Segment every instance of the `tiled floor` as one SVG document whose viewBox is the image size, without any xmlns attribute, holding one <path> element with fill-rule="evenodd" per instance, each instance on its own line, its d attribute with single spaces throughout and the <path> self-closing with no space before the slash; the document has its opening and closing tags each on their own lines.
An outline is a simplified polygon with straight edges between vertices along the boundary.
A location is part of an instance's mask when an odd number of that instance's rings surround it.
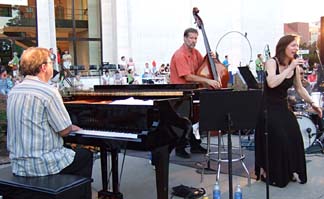
<svg viewBox="0 0 324 199">
<path fill-rule="evenodd" d="M 123 194 L 125 199 L 137 199 L 139 198 L 152 199 L 156 198 L 155 181 L 155 174 L 153 169 L 146 159 L 131 157 L 126 157 L 125 167 L 121 181 L 120 189 Z M 308 183 L 303 185 L 296 183 L 291 183 L 285 188 L 278 188 L 270 186 L 270 198 L 275 199 L 317 199 L 324 198 L 324 174 L 323 170 L 324 164 L 324 155 L 321 154 L 317 155 L 307 156 L 308 164 L 307 162 L 308 178 Z M 169 193 L 172 187 L 182 184 L 189 186 L 200 188 L 201 187 L 205 188 L 210 199 L 211 199 L 212 188 L 216 178 L 215 175 L 205 175 L 202 183 L 200 182 L 201 176 L 196 173 L 195 169 L 178 165 L 170 164 L 169 183 Z M 247 178 L 233 176 L 233 183 L 234 187 L 238 182 L 243 189 L 243 198 L 256 199 L 266 198 L 266 188 L 265 183 L 258 181 L 252 180 L 251 186 L 248 187 Z M 93 187 L 93 199 L 96 198 L 96 191 L 101 188 L 101 183 L 99 170 L 100 168 L 98 159 L 95 163 L 93 176 L 94 180 L 92 187 Z M 220 178 L 220 182 L 222 194 L 222 198 L 229 198 L 228 193 L 228 175 L 221 174 Z"/>
<path fill-rule="evenodd" d="M 126 156 L 124 168 L 120 181 L 120 189 L 125 199 L 156 199 L 155 176 L 155 171 L 147 159 Z M 317 153 L 319 154 L 306 155 L 307 163 L 308 182 L 303 185 L 296 183 L 290 183 L 286 188 L 278 188 L 270 186 L 270 199 L 324 199 L 324 154 Z M 216 175 L 205 175 L 202 183 L 201 180 L 201 175 L 193 168 L 178 165 L 170 164 L 169 179 L 169 193 L 171 193 L 172 186 L 173 187 L 181 184 L 198 188 L 202 187 L 206 189 L 209 199 L 211 199 L 212 189 L 216 179 Z M 240 184 L 243 191 L 243 198 L 256 199 L 266 199 L 266 188 L 265 183 L 258 181 L 252 180 L 251 186 L 248 187 L 247 178 L 243 177 L 233 176 L 233 185 Z M 93 199 L 97 199 L 97 193 L 101 188 L 100 160 L 94 161 L 93 176 L 94 180 L 92 184 L 93 190 Z M 228 174 L 221 174 L 220 179 L 222 198 L 229 198 L 228 191 Z M 233 143 L 235 146 L 235 136 Z M 120 160 L 122 160 L 122 155 L 120 155 Z M 175 199 L 178 197 L 172 197 Z"/>
<path fill-rule="evenodd" d="M 155 178 L 155 171 L 149 163 L 147 159 L 138 158 L 126 156 L 125 166 L 121 180 L 120 189 L 125 199 L 156 199 Z M 302 185 L 297 183 L 290 183 L 286 188 L 278 188 L 270 186 L 270 199 L 317 199 L 324 198 L 324 154 L 314 154 L 312 155 L 306 155 L 307 159 L 307 164 L 308 180 L 307 184 Z M 202 183 L 201 180 L 201 174 L 196 173 L 196 169 L 172 164 L 170 164 L 169 181 L 169 194 L 171 191 L 172 187 L 182 184 L 189 186 L 200 188 L 201 187 L 205 188 L 210 199 L 212 198 L 212 189 L 216 179 L 216 175 L 205 175 Z M 233 185 L 240 184 L 243 190 L 243 198 L 258 199 L 266 198 L 266 186 L 263 182 L 252 180 L 251 186 L 248 186 L 247 179 L 243 177 L 233 176 Z M 96 191 L 100 190 L 101 186 L 100 171 L 100 161 L 96 159 L 94 166 L 94 171 L 93 175 L 94 181 L 92 185 L 93 189 L 93 199 L 96 198 Z M 228 191 L 228 175 L 222 173 L 220 177 L 220 182 L 222 194 L 222 198 L 229 198 Z"/>
</svg>

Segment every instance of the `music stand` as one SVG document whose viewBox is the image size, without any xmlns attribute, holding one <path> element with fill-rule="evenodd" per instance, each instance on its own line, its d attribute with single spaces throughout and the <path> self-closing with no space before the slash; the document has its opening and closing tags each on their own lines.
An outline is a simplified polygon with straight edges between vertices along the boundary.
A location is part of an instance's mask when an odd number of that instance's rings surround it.
<svg viewBox="0 0 324 199">
<path fill-rule="evenodd" d="M 250 70 L 248 66 L 244 66 L 246 67 L 238 67 L 240 75 L 241 75 L 242 79 L 246 85 L 247 85 L 248 89 L 259 89 L 258 83 L 257 82 L 255 78 Z"/>
<path fill-rule="evenodd" d="M 257 117 L 259 111 L 259 107 L 261 103 L 261 90 L 237 91 L 226 91 L 208 90 L 200 92 L 200 123 L 199 127 L 200 131 L 204 131 L 219 130 L 227 131 L 228 135 L 228 164 L 229 186 L 229 198 L 233 199 L 232 165 L 232 146 L 231 135 L 232 131 L 237 130 L 254 128 L 256 127 Z"/>
</svg>

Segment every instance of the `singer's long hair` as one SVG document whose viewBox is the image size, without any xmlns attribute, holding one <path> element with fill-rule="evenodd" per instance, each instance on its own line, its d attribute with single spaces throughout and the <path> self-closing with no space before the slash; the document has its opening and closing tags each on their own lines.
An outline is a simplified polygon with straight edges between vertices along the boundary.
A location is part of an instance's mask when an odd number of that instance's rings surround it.
<svg viewBox="0 0 324 199">
<path fill-rule="evenodd" d="M 286 56 L 285 51 L 287 47 L 291 42 L 295 40 L 299 40 L 299 36 L 297 35 L 286 35 L 282 37 L 281 37 L 277 44 L 276 48 L 276 52 L 275 56 L 278 60 L 280 65 L 285 65 L 284 60 Z"/>
</svg>

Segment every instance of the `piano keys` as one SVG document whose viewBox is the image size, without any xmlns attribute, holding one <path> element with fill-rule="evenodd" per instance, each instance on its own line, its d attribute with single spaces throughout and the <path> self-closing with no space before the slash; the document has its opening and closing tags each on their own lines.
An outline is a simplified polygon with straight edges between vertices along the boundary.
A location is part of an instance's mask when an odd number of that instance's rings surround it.
<svg viewBox="0 0 324 199">
<path fill-rule="evenodd" d="M 138 139 L 138 135 L 135 133 L 130 133 L 114 131 L 107 131 L 89 130 L 82 130 L 84 129 L 77 131 L 73 132 L 78 135 L 82 135 L 86 137 L 86 136 L 103 137 L 108 139 L 109 138 L 119 138 L 134 139 Z"/>
</svg>

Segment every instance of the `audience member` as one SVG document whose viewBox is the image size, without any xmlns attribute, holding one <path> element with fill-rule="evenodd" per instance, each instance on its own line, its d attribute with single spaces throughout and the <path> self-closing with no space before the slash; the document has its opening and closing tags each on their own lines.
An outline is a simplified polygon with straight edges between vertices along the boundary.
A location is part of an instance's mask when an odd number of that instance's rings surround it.
<svg viewBox="0 0 324 199">
<path fill-rule="evenodd" d="M 15 77 L 18 75 L 19 67 L 19 61 L 18 54 L 17 52 L 13 52 L 13 58 L 9 61 L 8 65 L 9 65 L 12 71 L 12 76 Z"/>
<path fill-rule="evenodd" d="M 152 75 L 152 72 L 149 66 L 149 64 L 147 61 L 145 64 L 144 73 L 145 75 L 143 76 L 147 76 L 145 77 L 150 76 Z"/>
<path fill-rule="evenodd" d="M 119 66 L 119 70 L 121 71 L 125 71 L 127 67 L 127 63 L 126 58 L 125 56 L 121 56 Z"/>
<path fill-rule="evenodd" d="M 228 68 L 230 64 L 229 65 L 228 55 L 225 55 L 225 58 L 223 62 L 222 61 L 223 64 L 226 68 L 227 70 Z"/>
<path fill-rule="evenodd" d="M 262 56 L 262 54 L 258 54 L 257 57 L 257 59 L 255 61 L 256 68 L 257 78 L 259 83 L 262 83 L 264 78 L 264 64 Z"/>
<path fill-rule="evenodd" d="M 134 78 L 134 71 L 132 69 L 128 69 L 127 79 L 127 83 L 129 84 L 133 84 L 135 79 Z"/>
<path fill-rule="evenodd" d="M 130 57 L 128 62 L 127 65 L 127 71 L 131 70 L 131 71 L 135 72 L 135 64 L 132 57 Z"/>
<path fill-rule="evenodd" d="M 109 75 L 109 71 L 107 71 L 109 70 L 105 71 L 104 75 L 101 77 L 102 81 L 103 86 L 104 85 L 108 85 L 109 84 L 109 80 L 110 76 Z"/>
<path fill-rule="evenodd" d="M 63 55 L 62 58 L 62 62 L 64 63 L 62 63 L 65 69 L 70 69 L 70 68 L 72 64 L 72 56 L 70 55 L 68 50 L 65 50 Z"/>
<path fill-rule="evenodd" d="M 74 88 L 77 90 L 82 90 L 84 85 L 83 84 L 81 80 L 81 76 L 79 74 L 75 76 L 74 83 Z"/>
<path fill-rule="evenodd" d="M 10 76 L 7 75 L 7 72 L 5 67 L 3 66 L 1 66 L 0 71 L 0 94 L 5 95 L 7 95 L 13 86 L 13 82 L 11 81 Z"/>
</svg>

